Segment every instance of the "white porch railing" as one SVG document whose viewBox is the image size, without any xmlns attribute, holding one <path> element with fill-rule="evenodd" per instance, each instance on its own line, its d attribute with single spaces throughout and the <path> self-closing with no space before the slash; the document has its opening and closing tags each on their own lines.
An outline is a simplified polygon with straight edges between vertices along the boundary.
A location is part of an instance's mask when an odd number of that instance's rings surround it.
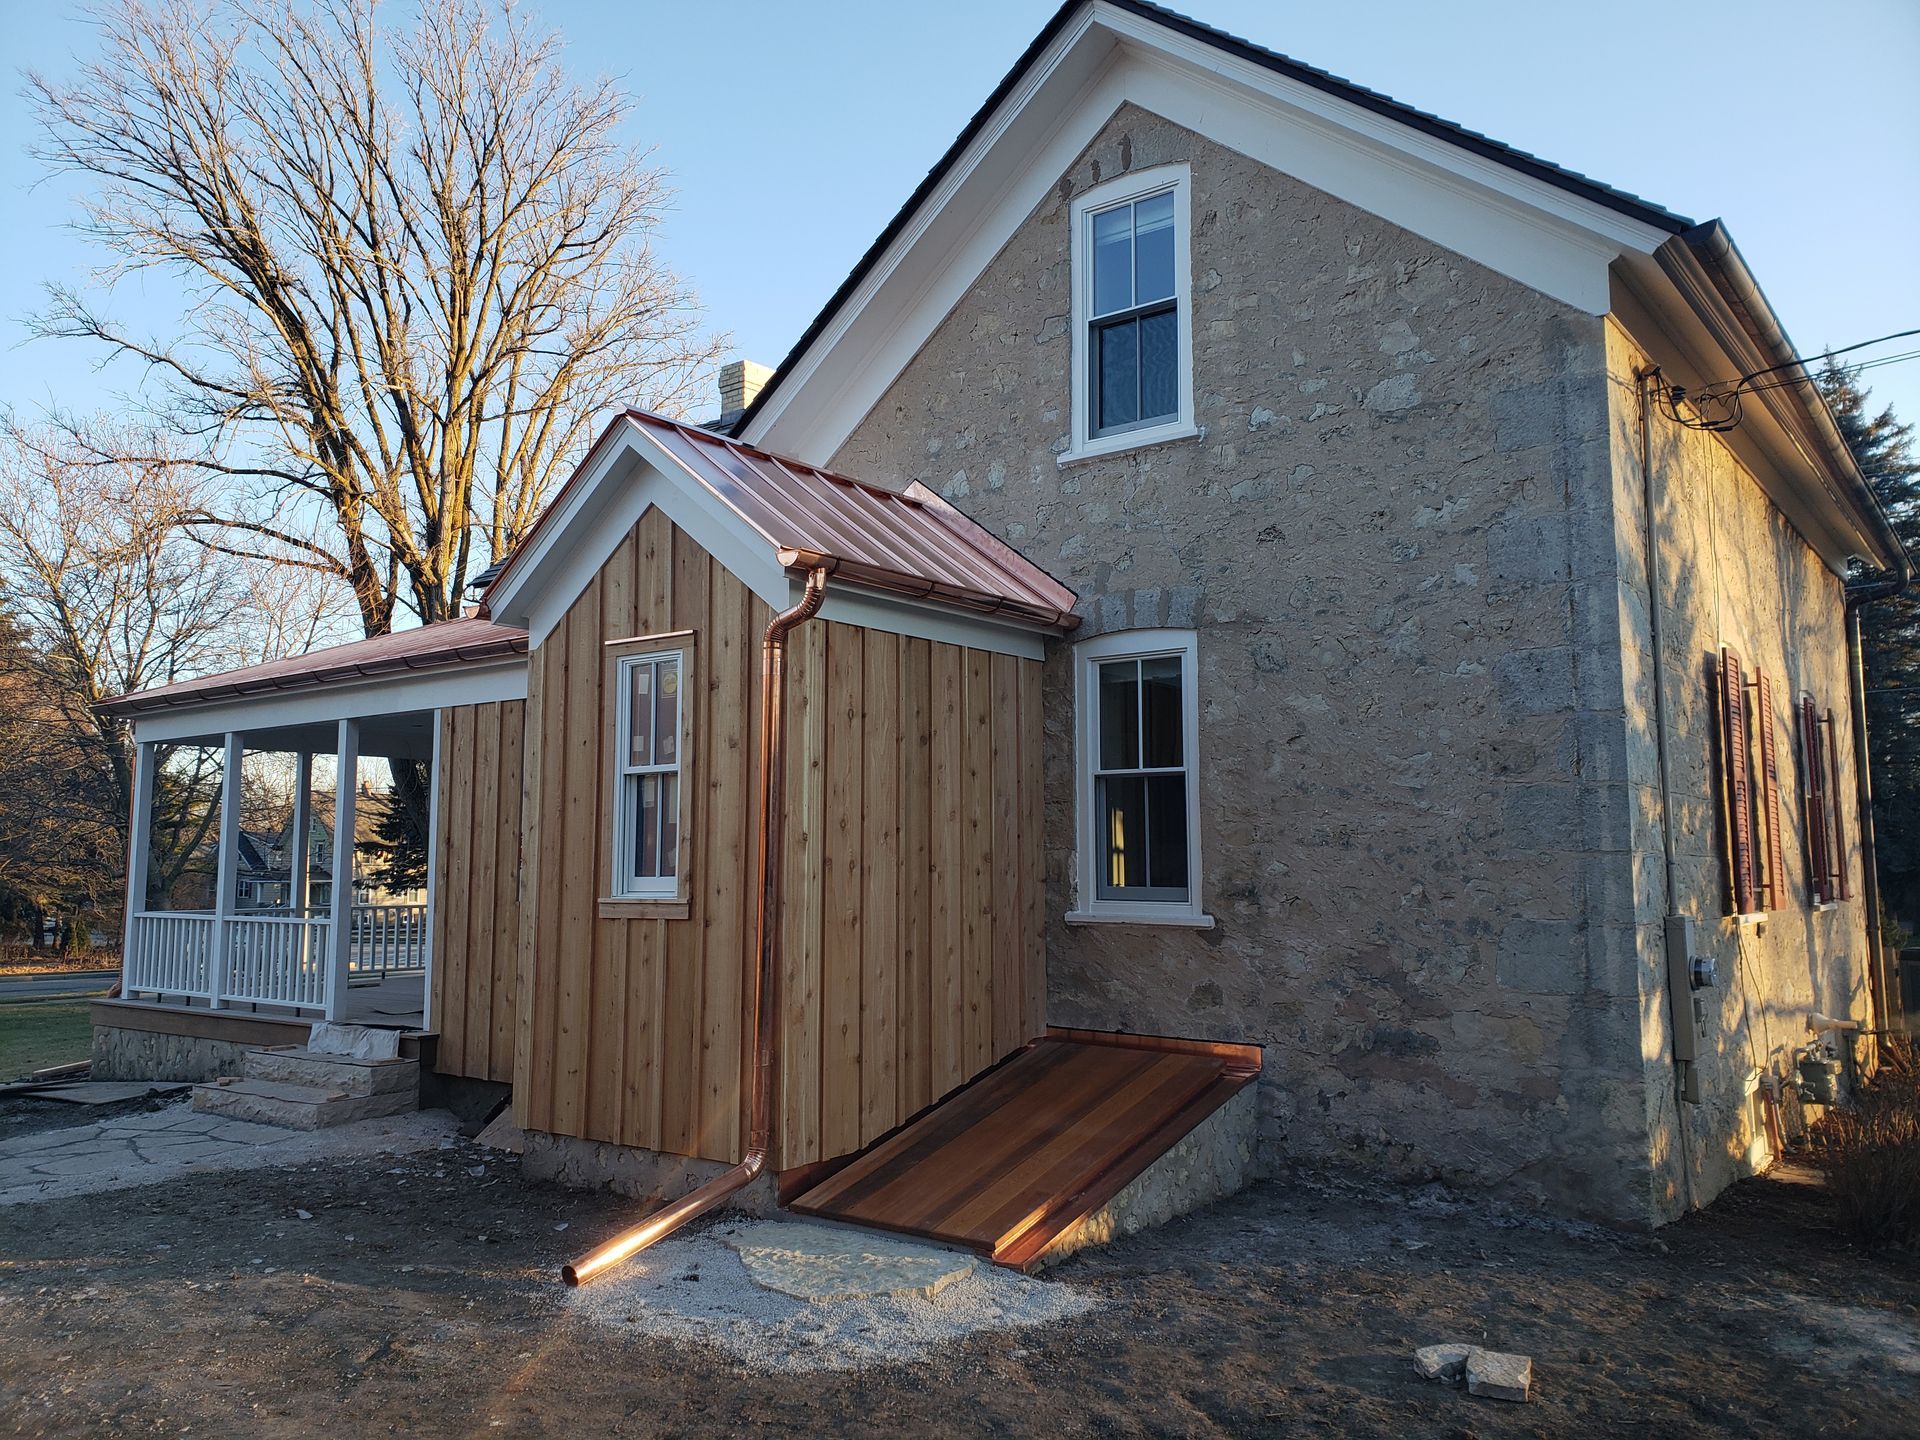
<svg viewBox="0 0 1920 1440">
<path fill-rule="evenodd" d="M 221 1001 L 320 1010 L 327 1005 L 327 970 L 332 953 L 332 919 L 326 910 L 301 913 L 282 911 L 239 912 L 225 918 L 225 964 L 219 973 Z M 190 998 L 211 998 L 214 975 L 209 963 L 218 917 L 209 911 L 136 912 L 129 926 L 123 970 L 123 991 Z M 427 907 L 423 904 L 353 906 L 346 968 L 352 977 L 424 974 L 427 954 Z"/>
<path fill-rule="evenodd" d="M 355 905 L 352 910 L 348 972 L 353 975 L 377 974 L 381 976 L 424 972 L 426 961 L 427 905 L 412 904 Z"/>
<path fill-rule="evenodd" d="M 208 956 L 214 929 L 214 916 L 207 912 L 143 912 L 133 915 L 123 965 L 123 990 L 150 992 L 163 995 L 204 996 L 211 994 Z"/>
<path fill-rule="evenodd" d="M 327 917 L 264 913 L 244 913 L 229 917 L 226 923 L 227 966 L 223 986 L 223 998 L 245 1003 L 262 1003 L 304 1008 L 324 1008 L 331 924 Z"/>
</svg>

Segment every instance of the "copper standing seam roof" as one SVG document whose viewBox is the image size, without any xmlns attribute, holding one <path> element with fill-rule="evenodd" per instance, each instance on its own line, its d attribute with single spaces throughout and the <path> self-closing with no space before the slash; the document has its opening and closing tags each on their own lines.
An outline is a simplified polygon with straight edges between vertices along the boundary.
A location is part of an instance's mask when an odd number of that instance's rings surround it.
<svg viewBox="0 0 1920 1440">
<path fill-rule="evenodd" d="M 902 493 L 883 489 L 635 408 L 613 424 L 630 423 L 661 457 L 725 505 L 768 544 L 783 567 L 799 572 L 827 568 L 837 581 L 1066 631 L 1078 626 L 1074 593 L 917 481 Z M 556 499 L 485 592 L 491 598 L 544 523 L 562 507 Z M 583 483 L 584 464 L 567 486 Z"/>
<path fill-rule="evenodd" d="M 124 715 L 283 691 L 308 689 L 357 679 L 439 669 L 527 654 L 528 632 L 482 618 L 468 617 L 346 643 L 283 659 L 106 699 L 94 707 L 102 713 Z"/>
</svg>

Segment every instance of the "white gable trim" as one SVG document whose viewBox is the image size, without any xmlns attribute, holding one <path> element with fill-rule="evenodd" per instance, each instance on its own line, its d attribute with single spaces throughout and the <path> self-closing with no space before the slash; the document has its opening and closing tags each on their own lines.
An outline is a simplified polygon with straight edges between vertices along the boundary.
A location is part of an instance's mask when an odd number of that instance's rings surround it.
<svg viewBox="0 0 1920 1440">
<path fill-rule="evenodd" d="M 1338 97 L 1111 6 L 1094 3 L 1047 48 L 778 387 L 744 434 L 752 442 L 825 465 L 1122 103 L 1131 102 L 1590 314 L 1607 313 L 1610 262 L 1624 254 L 1649 255 L 1668 233 Z"/>
<path fill-rule="evenodd" d="M 614 426 L 588 460 L 488 600 L 495 621 L 527 628 L 531 646 L 541 645 L 648 510 L 656 508 L 774 611 L 797 604 L 804 583 L 779 564 L 773 539 L 763 534 L 657 447 L 642 440 L 634 423 L 624 420 Z M 1049 631 L 830 582 L 821 615 L 828 620 L 1038 659 Z"/>
</svg>

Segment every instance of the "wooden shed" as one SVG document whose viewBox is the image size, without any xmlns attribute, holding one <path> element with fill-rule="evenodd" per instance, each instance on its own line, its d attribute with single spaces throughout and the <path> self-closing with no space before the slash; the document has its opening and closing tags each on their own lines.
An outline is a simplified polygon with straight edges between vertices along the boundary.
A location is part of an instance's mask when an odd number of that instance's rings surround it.
<svg viewBox="0 0 1920 1440">
<path fill-rule="evenodd" d="M 635 412 L 618 419 L 485 596 L 494 620 L 530 632 L 526 701 L 451 709 L 442 716 L 434 1003 L 442 1071 L 513 1082 L 515 1120 L 530 1130 L 731 1164 L 747 1149 L 761 755 L 755 742 L 766 703 L 762 640 L 774 614 L 799 602 L 808 574 L 825 578 L 820 614 L 793 630 L 785 655 L 779 940 L 773 1166 L 787 1171 L 856 1152 L 1032 1041 L 1044 1030 L 1040 671 L 1043 638 L 1072 627 L 1072 594 L 919 485 L 895 493 L 765 455 L 715 435 Z"/>
</svg>

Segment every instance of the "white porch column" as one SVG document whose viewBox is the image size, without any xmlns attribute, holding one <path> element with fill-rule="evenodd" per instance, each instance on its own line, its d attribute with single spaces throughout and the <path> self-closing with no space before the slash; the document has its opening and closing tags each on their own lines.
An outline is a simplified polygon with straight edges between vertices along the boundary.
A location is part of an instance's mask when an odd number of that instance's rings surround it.
<svg viewBox="0 0 1920 1440">
<path fill-rule="evenodd" d="M 288 850 L 289 875 L 287 906 L 290 915 L 304 922 L 310 893 L 309 868 L 310 797 L 312 772 L 312 753 L 301 749 L 295 754 L 294 795 Z M 295 926 L 297 972 L 305 986 L 314 957 L 310 953 L 311 934 L 305 923 Z"/>
<path fill-rule="evenodd" d="M 213 1008 L 222 1008 L 227 962 L 228 922 L 236 907 L 239 827 L 241 800 L 243 735 L 229 731 L 225 736 L 221 790 L 221 809 L 216 855 L 216 898 L 208 961 L 209 1004 Z"/>
<path fill-rule="evenodd" d="M 429 808 L 427 819 L 425 932 L 421 939 L 423 950 L 423 996 L 421 1029 L 430 1032 L 434 1026 L 433 992 L 436 957 L 434 943 L 437 915 L 437 875 L 439 855 L 438 824 L 441 801 L 441 726 L 443 712 L 436 710 L 433 714 L 433 731 L 430 755 Z"/>
<path fill-rule="evenodd" d="M 123 941 L 122 992 L 124 996 L 137 940 L 139 915 L 147 909 L 150 866 L 152 810 L 156 748 L 150 741 L 135 744 L 131 780 L 130 831 Z"/>
<path fill-rule="evenodd" d="M 325 1017 L 335 1021 L 341 1017 L 348 990 L 348 966 L 351 952 L 354 866 L 355 814 L 358 784 L 359 720 L 343 718 L 338 725 L 330 933 L 332 953 L 329 959 L 325 996 Z"/>
</svg>

